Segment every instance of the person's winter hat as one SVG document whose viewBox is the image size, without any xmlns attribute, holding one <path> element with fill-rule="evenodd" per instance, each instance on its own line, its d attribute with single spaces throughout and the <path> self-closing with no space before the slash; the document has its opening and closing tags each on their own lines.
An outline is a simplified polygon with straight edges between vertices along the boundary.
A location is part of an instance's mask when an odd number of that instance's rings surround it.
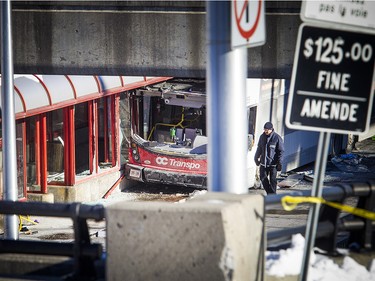
<svg viewBox="0 0 375 281">
<path fill-rule="evenodd" d="M 264 129 L 270 129 L 268 130 L 273 129 L 273 124 L 270 122 L 266 122 L 264 126 Z"/>
</svg>

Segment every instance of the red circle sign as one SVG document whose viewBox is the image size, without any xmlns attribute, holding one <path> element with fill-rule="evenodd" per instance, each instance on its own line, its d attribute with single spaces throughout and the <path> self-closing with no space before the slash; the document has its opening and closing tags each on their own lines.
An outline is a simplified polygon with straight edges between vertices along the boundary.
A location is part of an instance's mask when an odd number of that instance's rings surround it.
<svg viewBox="0 0 375 281">
<path fill-rule="evenodd" d="M 248 30 L 245 30 L 241 25 L 241 19 L 243 18 L 245 11 L 246 7 L 248 9 L 249 1 L 250 0 L 240 1 L 245 3 L 244 4 L 240 9 L 240 14 L 238 14 L 237 7 L 237 0 L 234 0 L 234 8 L 236 23 L 238 29 L 242 37 L 246 39 L 247 41 L 253 35 L 258 25 L 260 18 L 261 12 L 262 0 L 258 0 L 258 7 L 256 19 L 253 26 Z"/>
</svg>

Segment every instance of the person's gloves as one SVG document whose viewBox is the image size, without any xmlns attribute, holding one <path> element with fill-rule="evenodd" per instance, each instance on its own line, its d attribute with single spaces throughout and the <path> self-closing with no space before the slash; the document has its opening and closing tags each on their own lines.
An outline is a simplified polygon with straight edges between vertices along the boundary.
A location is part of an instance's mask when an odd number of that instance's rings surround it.
<svg viewBox="0 0 375 281">
<path fill-rule="evenodd" d="M 260 165 L 260 161 L 257 159 L 255 159 L 256 166 L 259 166 Z"/>
<path fill-rule="evenodd" d="M 281 171 L 282 169 L 282 164 L 280 163 L 279 162 L 276 166 L 277 171 Z"/>
</svg>

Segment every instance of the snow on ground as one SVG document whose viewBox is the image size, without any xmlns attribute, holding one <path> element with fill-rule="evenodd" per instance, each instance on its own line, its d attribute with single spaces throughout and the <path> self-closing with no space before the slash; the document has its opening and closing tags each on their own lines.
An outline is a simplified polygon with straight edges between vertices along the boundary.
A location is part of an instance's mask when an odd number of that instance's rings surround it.
<svg viewBox="0 0 375 281">
<path fill-rule="evenodd" d="M 204 194 L 207 193 L 207 190 L 195 190 L 195 191 L 189 194 L 189 200 L 193 198 Z M 182 203 L 186 202 L 187 198 L 185 198 L 183 199 L 178 201 L 177 203 Z"/>
<path fill-rule="evenodd" d="M 310 258 L 310 266 L 308 270 L 308 281 L 375 281 L 375 260 L 373 260 L 369 271 L 364 267 L 348 256 L 344 257 L 342 266 L 338 266 L 333 260 L 326 256 L 318 254 L 311 253 Z M 297 234 L 292 237 L 292 244 L 290 248 L 277 251 L 266 251 L 266 274 L 271 276 L 282 277 L 289 275 L 299 275 L 301 270 L 304 251 L 305 239 L 301 234 Z"/>
<path fill-rule="evenodd" d="M 84 203 L 89 205 L 102 204 L 103 206 L 107 206 L 111 204 L 119 202 L 134 201 L 142 201 L 142 195 L 146 193 L 138 192 L 123 192 L 117 187 L 106 199 L 102 198 L 95 201 L 85 202 Z M 176 193 L 172 195 L 176 198 L 176 203 L 182 203 L 187 200 L 203 194 L 207 192 L 207 190 L 196 190 L 188 194 Z M 144 195 L 155 199 L 161 199 L 163 194 L 161 191 L 160 194 L 156 195 L 148 194 Z M 163 201 L 170 202 L 174 201 L 165 200 Z M 171 196 L 171 195 L 166 194 L 166 197 Z M 179 198 L 184 198 L 180 200 L 177 200 Z M 150 201 L 154 201 L 151 198 Z"/>
</svg>

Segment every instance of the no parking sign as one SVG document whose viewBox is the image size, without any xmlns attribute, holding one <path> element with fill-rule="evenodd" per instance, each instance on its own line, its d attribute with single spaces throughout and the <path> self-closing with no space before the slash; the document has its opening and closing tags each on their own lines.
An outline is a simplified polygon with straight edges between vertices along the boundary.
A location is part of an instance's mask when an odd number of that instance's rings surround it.
<svg viewBox="0 0 375 281">
<path fill-rule="evenodd" d="M 265 1 L 263 0 L 253 0 L 241 1 L 233 0 L 231 7 L 231 44 L 232 48 L 245 47 L 253 47 L 263 45 L 265 42 L 265 15 L 264 11 Z"/>
</svg>

